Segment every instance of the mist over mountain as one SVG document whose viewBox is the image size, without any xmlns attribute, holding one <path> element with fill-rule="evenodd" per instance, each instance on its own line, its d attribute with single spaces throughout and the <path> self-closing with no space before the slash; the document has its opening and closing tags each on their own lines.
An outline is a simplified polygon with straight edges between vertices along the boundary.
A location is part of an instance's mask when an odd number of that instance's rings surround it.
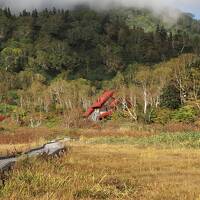
<svg viewBox="0 0 200 200">
<path fill-rule="evenodd" d="M 107 9 L 109 9 L 118 6 L 138 8 L 146 8 L 151 10 L 154 14 L 159 15 L 163 15 L 165 19 L 169 21 L 173 21 L 178 19 L 181 13 L 180 9 L 189 8 L 187 7 L 194 8 L 200 8 L 200 2 L 196 0 L 189 1 L 183 0 L 171 0 L 167 1 L 157 0 L 139 0 L 141 1 L 135 0 L 103 0 L 99 1 L 93 0 L 42 0 L 17 0 L 17 4 L 15 0 L 0 0 L 0 3 L 1 7 L 10 7 L 13 12 L 17 13 L 25 9 L 29 11 L 30 11 L 36 8 L 36 9 L 41 10 L 45 8 L 49 8 L 49 9 L 54 7 L 58 9 L 73 9 L 76 5 L 81 4 L 86 4 L 91 7 L 98 10 Z"/>
<path fill-rule="evenodd" d="M 144 63 L 152 65 L 177 56 L 183 53 L 200 53 L 200 22 L 194 19 L 191 14 L 183 14 L 175 22 L 172 14 L 167 10 L 161 13 L 157 13 L 158 17 L 153 14 L 149 9 L 139 9 L 119 7 L 112 9 L 108 9 L 100 12 L 82 4 L 70 10 L 53 8 L 54 9 L 41 9 L 44 5 L 38 5 L 41 10 L 37 9 L 30 12 L 26 10 L 22 10 L 19 15 L 12 15 L 9 8 L 0 9 L 0 25 L 1 29 L 0 34 L 1 47 L 0 60 L 3 68 L 9 70 L 13 73 L 19 73 L 30 68 L 42 74 L 48 79 L 54 78 L 65 70 L 71 78 L 78 77 L 83 77 L 90 80 L 104 80 L 107 76 L 111 77 L 119 71 L 126 71 L 127 67 L 133 63 Z M 170 26 L 164 21 L 173 22 Z"/>
</svg>

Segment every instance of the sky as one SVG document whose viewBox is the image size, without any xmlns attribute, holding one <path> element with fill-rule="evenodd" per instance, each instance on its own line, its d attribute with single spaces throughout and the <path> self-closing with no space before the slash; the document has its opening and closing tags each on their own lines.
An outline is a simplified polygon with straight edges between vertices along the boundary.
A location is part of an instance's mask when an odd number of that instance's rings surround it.
<svg viewBox="0 0 200 200">
<path fill-rule="evenodd" d="M 112 7 L 112 5 L 119 4 L 123 6 L 129 7 L 144 8 L 148 8 L 159 14 L 163 12 L 167 7 L 170 8 L 170 14 L 175 18 L 177 18 L 180 13 L 177 12 L 176 9 L 179 9 L 186 12 L 190 12 L 194 14 L 196 18 L 200 18 L 200 0 L 0 0 L 0 6 L 6 7 L 10 7 L 15 13 L 24 9 L 31 10 L 35 8 L 39 9 L 56 7 L 59 8 L 64 8 L 68 9 L 73 7 L 74 5 L 82 3 L 87 3 L 93 7 L 97 9 L 103 9 Z"/>
<path fill-rule="evenodd" d="M 179 0 L 175 1 L 175 6 L 179 9 L 185 12 L 189 12 L 195 15 L 195 18 L 200 19 L 200 0 Z"/>
</svg>

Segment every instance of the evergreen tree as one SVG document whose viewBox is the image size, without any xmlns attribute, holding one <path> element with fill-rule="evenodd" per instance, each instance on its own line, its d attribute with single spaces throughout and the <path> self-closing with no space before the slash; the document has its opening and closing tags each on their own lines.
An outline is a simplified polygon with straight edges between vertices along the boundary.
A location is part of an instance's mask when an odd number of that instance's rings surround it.
<svg viewBox="0 0 200 200">
<path fill-rule="evenodd" d="M 177 89 L 173 83 L 171 83 L 168 85 L 163 89 L 161 97 L 160 96 L 161 104 L 160 102 L 161 107 L 163 107 L 171 109 L 176 109 L 180 107 L 181 105 L 180 91 Z"/>
</svg>

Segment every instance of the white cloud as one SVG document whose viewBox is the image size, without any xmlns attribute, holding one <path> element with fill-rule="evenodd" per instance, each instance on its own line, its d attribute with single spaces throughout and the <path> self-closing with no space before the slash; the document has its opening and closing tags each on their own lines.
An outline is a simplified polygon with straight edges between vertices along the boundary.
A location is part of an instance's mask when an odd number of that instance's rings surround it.
<svg viewBox="0 0 200 200">
<path fill-rule="evenodd" d="M 56 7 L 59 8 L 64 8 L 68 9 L 78 4 L 87 3 L 91 6 L 98 9 L 105 9 L 110 7 L 113 5 L 118 5 L 118 4 L 126 7 L 147 8 L 151 9 L 152 10 L 157 14 L 161 14 L 164 10 L 168 10 L 168 17 L 174 18 L 174 19 L 178 17 L 179 13 L 176 9 L 176 8 L 180 8 L 182 9 L 186 8 L 190 8 L 190 10 L 199 8 L 200 10 L 200 1 L 198 0 L 144 0 L 92 0 L 0 0 L 0 5 L 6 7 L 10 7 L 13 11 L 17 12 L 22 10 L 24 9 L 31 10 L 35 8 L 39 9 Z"/>
</svg>

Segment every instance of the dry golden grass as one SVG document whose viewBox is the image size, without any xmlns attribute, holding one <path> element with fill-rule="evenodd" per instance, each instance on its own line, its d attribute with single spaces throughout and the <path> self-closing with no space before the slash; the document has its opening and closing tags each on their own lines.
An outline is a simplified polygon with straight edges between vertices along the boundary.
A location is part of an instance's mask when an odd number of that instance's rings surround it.
<svg viewBox="0 0 200 200">
<path fill-rule="evenodd" d="M 122 199 L 126 200 L 131 199 L 144 200 L 157 199 L 182 200 L 199 199 L 200 195 L 200 151 L 192 149 L 163 149 L 149 148 L 139 149 L 129 145 L 111 145 L 105 144 L 99 145 L 90 145 L 79 142 L 71 144 L 72 148 L 69 153 L 60 158 L 50 159 L 39 158 L 32 160 L 26 160 L 18 163 L 11 176 L 4 187 L 0 189 L 0 199 L 15 200 L 37 200 L 45 200 L 49 199 L 54 200 L 67 200 L 80 199 L 84 200 L 95 199 L 109 199 L 113 200 Z"/>
<path fill-rule="evenodd" d="M 188 123 L 189 124 L 185 123 L 172 123 L 172 122 L 164 125 L 158 124 L 154 124 L 150 125 L 151 128 L 155 130 L 157 130 L 157 132 L 172 132 L 170 133 L 179 132 L 191 132 L 191 131 L 195 132 L 199 132 L 200 130 L 200 126 L 194 125 L 196 124 Z"/>
<path fill-rule="evenodd" d="M 159 124 L 149 124 L 151 125 L 128 123 L 119 123 L 117 124 L 113 122 L 108 122 L 104 124 L 96 124 L 96 128 L 94 126 L 81 129 L 70 130 L 69 132 L 73 135 L 79 136 L 92 137 L 114 136 L 118 136 L 119 137 L 123 136 L 136 137 L 143 137 L 155 135 L 159 134 L 163 132 L 170 133 L 175 133 L 196 132 L 200 132 L 200 127 L 193 124 L 177 123 L 171 123 L 163 125 Z"/>
<path fill-rule="evenodd" d="M 1 156 L 12 155 L 16 155 L 27 151 L 33 148 L 42 146 L 46 141 L 43 139 L 41 139 L 35 142 L 23 144 L 1 144 L 0 147 L 0 156 L 3 155 Z"/>
<path fill-rule="evenodd" d="M 125 136 L 136 137 L 142 137 L 154 135 L 159 133 L 155 132 L 147 131 L 131 130 L 123 128 L 117 129 L 113 128 L 106 128 L 104 129 L 82 129 L 74 130 L 70 131 L 71 135 L 74 135 L 79 137 L 82 136 L 90 138 L 97 137 L 112 136 L 121 137 Z"/>
<path fill-rule="evenodd" d="M 157 126 L 148 126 L 144 127 L 139 125 L 128 126 L 131 124 L 119 127 L 117 125 L 109 126 L 106 123 L 105 127 L 99 125 L 95 127 L 86 128 L 82 129 L 66 129 L 62 127 L 52 128 L 43 127 L 37 128 L 19 127 L 13 124 L 7 124 L 5 123 L 0 131 L 0 155 L 12 154 L 28 150 L 28 149 L 39 146 L 43 143 L 55 138 L 59 137 L 68 136 L 78 138 L 83 137 L 87 138 L 108 137 L 134 137 L 138 138 L 143 137 L 150 137 L 154 135 L 158 135 L 165 130 L 169 130 L 166 132 L 177 132 L 180 130 L 184 132 L 186 130 L 190 130 L 188 126 L 182 124 L 176 125 L 167 125 L 163 127 Z M 196 129 L 193 130 L 197 131 Z"/>
<path fill-rule="evenodd" d="M 30 128 L 24 127 L 26 128 L 17 128 L 12 130 L 6 131 L 0 134 L 0 144 L 25 144 L 40 140 L 42 138 L 46 138 L 44 139 L 50 138 L 59 134 L 61 133 L 59 131 L 55 129 L 41 128 Z"/>
<path fill-rule="evenodd" d="M 0 155 L 10 155 L 22 152 L 29 150 L 32 148 L 37 147 L 52 139 L 54 139 L 57 137 L 61 136 L 64 131 L 63 129 L 56 129 L 43 127 L 39 128 L 31 128 L 23 127 L 25 128 L 19 127 L 10 127 L 10 129 L 6 128 L 0 131 Z"/>
</svg>

